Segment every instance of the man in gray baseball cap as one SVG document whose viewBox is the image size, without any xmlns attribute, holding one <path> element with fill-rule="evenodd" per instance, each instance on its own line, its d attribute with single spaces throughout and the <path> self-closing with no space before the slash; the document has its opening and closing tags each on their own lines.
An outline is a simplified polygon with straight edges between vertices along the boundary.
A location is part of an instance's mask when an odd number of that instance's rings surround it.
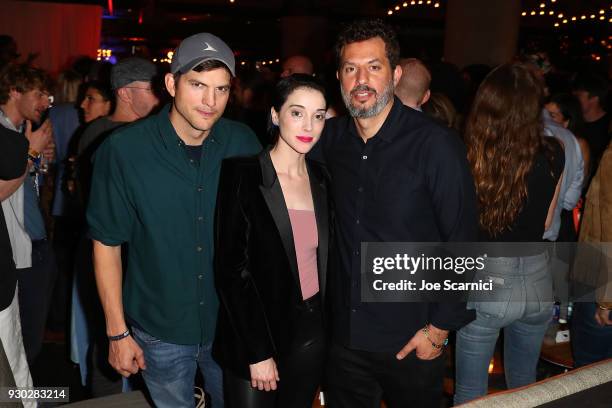
<svg viewBox="0 0 612 408">
<path fill-rule="evenodd" d="M 171 71 L 174 75 L 178 72 L 185 73 L 192 69 L 197 65 L 209 60 L 215 60 L 224 64 L 229 70 L 232 76 L 235 76 L 235 59 L 232 50 L 219 38 L 209 33 L 200 33 L 189 37 L 182 41 L 173 56 L 171 66 Z"/>
<path fill-rule="evenodd" d="M 221 117 L 228 102 L 235 63 L 233 52 L 222 40 L 212 34 L 200 33 L 185 39 L 175 51 L 170 72 L 165 77 L 166 88 L 173 101 L 157 114 L 114 132 L 96 153 L 94 174 L 87 216 L 90 236 L 94 239 L 95 274 L 106 319 L 109 344 L 109 362 L 118 372 L 126 377 L 142 369 L 142 375 L 156 407 L 193 407 L 194 381 L 197 366 L 203 374 L 205 387 L 214 408 L 223 407 L 222 372 L 211 356 L 218 306 L 213 277 L 213 226 L 218 180 L 221 162 L 226 157 L 256 154 L 261 148 L 254 134 L 247 126 Z M 124 242 L 129 246 L 128 272 L 124 280 L 121 262 L 121 246 Z"/>
<path fill-rule="evenodd" d="M 99 118 L 91 123 L 84 131 L 79 141 L 78 154 L 89 163 L 94 152 L 107 135 L 120 126 L 147 117 L 159 103 L 159 99 L 153 89 L 153 84 L 158 74 L 157 67 L 150 61 L 137 57 L 131 57 L 121 60 L 112 67 L 110 79 L 116 102 L 114 110 L 111 115 Z"/>
</svg>

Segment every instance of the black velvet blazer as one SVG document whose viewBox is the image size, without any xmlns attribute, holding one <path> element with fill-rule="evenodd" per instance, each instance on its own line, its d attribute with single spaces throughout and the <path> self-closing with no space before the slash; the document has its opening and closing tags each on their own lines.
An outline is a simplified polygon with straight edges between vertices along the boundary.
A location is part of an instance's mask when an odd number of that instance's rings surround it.
<svg viewBox="0 0 612 408">
<path fill-rule="evenodd" d="M 224 368 L 229 368 L 246 379 L 250 378 L 249 365 L 273 357 L 278 364 L 288 350 L 295 335 L 295 318 L 300 307 L 303 303 L 291 224 L 281 187 L 267 149 L 257 156 L 225 159 L 222 163 L 216 207 L 215 234 L 215 281 L 220 303 L 213 353 L 215 360 Z M 307 164 L 318 232 L 318 245 L 317 254 L 320 295 L 324 305 L 327 277 L 328 254 L 331 238 L 332 215 L 328 184 L 329 179 L 326 169 L 319 163 L 307 160 Z"/>
</svg>

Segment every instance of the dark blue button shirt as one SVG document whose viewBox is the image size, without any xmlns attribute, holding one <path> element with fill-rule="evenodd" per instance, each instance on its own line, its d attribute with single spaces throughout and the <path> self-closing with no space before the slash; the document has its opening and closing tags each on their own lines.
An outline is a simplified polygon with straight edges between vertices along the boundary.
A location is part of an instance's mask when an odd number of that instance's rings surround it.
<svg viewBox="0 0 612 408">
<path fill-rule="evenodd" d="M 466 311 L 465 304 L 409 303 L 361 303 L 360 274 L 360 247 L 362 242 L 411 242 L 476 241 L 478 228 L 477 208 L 474 186 L 466 158 L 465 148 L 457 135 L 440 126 L 421 113 L 404 106 L 396 97 L 390 112 L 380 130 L 365 143 L 358 134 L 353 118 L 347 117 L 334 118 L 326 122 L 323 136 L 311 156 L 326 162 L 332 177 L 332 190 L 336 208 L 337 252 L 333 265 L 331 293 L 334 302 L 333 325 L 335 340 L 353 348 L 374 351 L 399 351 L 412 336 L 429 321 L 438 328 L 454 330 L 473 320 L 473 312 Z"/>
</svg>

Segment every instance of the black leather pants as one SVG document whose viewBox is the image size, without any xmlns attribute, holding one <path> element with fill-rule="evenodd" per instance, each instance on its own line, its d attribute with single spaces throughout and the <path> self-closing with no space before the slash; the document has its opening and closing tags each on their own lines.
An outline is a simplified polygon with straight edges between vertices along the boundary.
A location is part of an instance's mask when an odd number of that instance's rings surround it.
<svg viewBox="0 0 612 408">
<path fill-rule="evenodd" d="M 230 370 L 224 370 L 225 406 L 231 408 L 311 408 L 314 400 L 316 391 L 321 382 L 326 351 L 326 346 L 321 317 L 321 306 L 316 303 L 301 311 L 297 323 L 298 327 L 297 334 L 290 352 L 281 361 L 277 362 L 280 380 L 276 391 L 262 391 L 252 387 L 250 381 L 236 375 Z"/>
</svg>

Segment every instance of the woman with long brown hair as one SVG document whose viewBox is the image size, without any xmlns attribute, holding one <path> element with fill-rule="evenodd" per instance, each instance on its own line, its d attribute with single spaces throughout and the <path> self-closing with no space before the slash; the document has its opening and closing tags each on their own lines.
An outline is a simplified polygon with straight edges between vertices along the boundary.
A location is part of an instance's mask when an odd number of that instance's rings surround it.
<svg viewBox="0 0 612 408">
<path fill-rule="evenodd" d="M 564 164 L 564 155 L 561 145 L 553 138 L 544 136 L 541 119 L 542 99 L 542 86 L 527 66 L 515 63 L 500 66 L 487 76 L 478 90 L 466 127 L 468 158 L 474 178 L 479 205 L 480 240 L 484 242 L 519 242 L 530 243 L 542 241 L 543 232 L 551 224 Z M 500 329 L 504 329 L 504 365 L 508 389 L 534 383 L 539 352 L 547 326 L 552 314 L 552 281 L 548 255 L 539 244 L 497 246 L 500 251 L 488 254 L 486 268 L 474 277 L 493 282 L 494 289 L 483 298 L 468 302 L 468 308 L 476 309 L 477 319 L 457 332 L 457 336 L 455 405 L 486 394 L 489 362 L 493 354 Z"/>
</svg>

